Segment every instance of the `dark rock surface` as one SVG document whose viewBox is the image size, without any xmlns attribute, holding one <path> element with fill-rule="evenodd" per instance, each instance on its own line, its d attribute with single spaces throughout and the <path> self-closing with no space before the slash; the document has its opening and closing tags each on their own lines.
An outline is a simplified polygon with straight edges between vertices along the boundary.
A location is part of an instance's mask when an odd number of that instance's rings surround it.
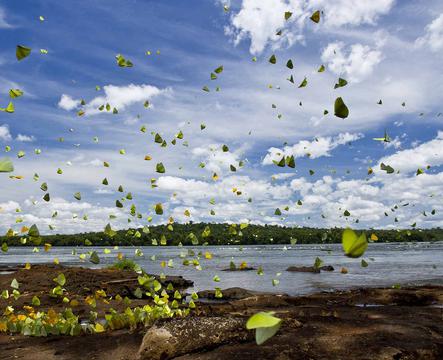
<svg viewBox="0 0 443 360">
<path fill-rule="evenodd" d="M 154 326 L 149 329 L 144 337 L 138 353 L 138 358 L 145 360 L 166 360 L 175 358 L 180 355 L 193 353 L 199 350 L 220 346 L 231 342 L 238 343 L 248 340 L 252 340 L 252 332 L 246 330 L 245 325 L 246 320 L 243 318 L 226 316 L 224 317 L 190 317 L 172 320 L 161 325 Z"/>
<path fill-rule="evenodd" d="M 222 271 L 232 272 L 239 271 L 252 271 L 257 270 L 256 268 L 252 267 L 247 267 L 239 268 L 241 267 L 237 267 L 235 268 L 230 269 L 232 268 L 230 268 L 222 269 Z"/>
<path fill-rule="evenodd" d="M 323 266 L 318 268 L 313 266 L 291 266 L 286 269 L 286 271 L 293 272 L 300 272 L 315 273 L 319 273 L 322 271 L 334 271 L 334 268 L 330 265 L 326 265 L 328 266 Z"/>
</svg>

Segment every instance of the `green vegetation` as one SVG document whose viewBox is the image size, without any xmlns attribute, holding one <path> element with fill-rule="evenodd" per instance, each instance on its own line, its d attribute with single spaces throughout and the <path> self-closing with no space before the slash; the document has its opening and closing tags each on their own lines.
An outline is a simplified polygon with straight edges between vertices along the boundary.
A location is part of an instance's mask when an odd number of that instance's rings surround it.
<svg viewBox="0 0 443 360">
<path fill-rule="evenodd" d="M 109 269 L 118 270 L 134 270 L 138 267 L 136 263 L 133 260 L 125 258 L 123 259 L 118 261 L 108 267 Z"/>
<path fill-rule="evenodd" d="M 303 227 L 301 228 L 270 225 L 250 225 L 194 223 L 190 222 L 186 224 L 159 225 L 135 229 L 112 231 L 111 236 L 104 232 L 96 232 L 67 235 L 60 234 L 52 235 L 42 235 L 41 244 L 46 243 L 55 246 L 75 246 L 92 245 L 96 246 L 127 245 L 141 246 L 158 245 L 201 245 L 205 244 L 212 245 L 242 245 L 265 244 L 288 244 L 341 243 L 343 230 L 339 228 L 325 229 Z M 389 230 L 369 230 L 365 231 L 372 241 L 379 242 L 415 242 L 443 240 L 443 229 L 435 228 L 433 229 Z M 0 236 L 0 243 L 5 243 L 9 246 L 35 246 L 36 244 L 29 238 L 18 236 Z"/>
</svg>

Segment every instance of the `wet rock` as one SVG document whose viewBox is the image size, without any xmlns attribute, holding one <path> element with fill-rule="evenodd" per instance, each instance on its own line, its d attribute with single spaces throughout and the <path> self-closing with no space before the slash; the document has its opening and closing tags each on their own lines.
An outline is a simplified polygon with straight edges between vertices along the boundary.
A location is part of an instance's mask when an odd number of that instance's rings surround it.
<svg viewBox="0 0 443 360">
<path fill-rule="evenodd" d="M 114 297 L 118 294 L 122 296 L 134 297 L 132 295 L 140 285 L 137 279 L 138 275 L 134 271 L 113 269 L 106 268 L 94 269 L 79 267 L 68 267 L 60 265 L 50 264 L 34 264 L 29 271 L 22 267 L 15 272 L 5 271 L 0 277 L 0 289 L 7 289 L 14 278 L 20 283 L 20 292 L 30 294 L 45 293 L 54 286 L 53 278 L 57 277 L 59 273 L 63 273 L 67 280 L 64 288 L 71 294 L 76 294 L 82 296 L 87 296 L 94 293 L 98 290 L 104 290 L 108 296 Z M 163 279 L 158 275 L 153 275 L 165 287 L 170 283 L 173 285 L 174 289 L 183 290 L 193 285 L 193 282 L 180 276 L 167 276 Z M 19 306 L 25 299 L 23 295 L 15 306 Z"/>
<path fill-rule="evenodd" d="M 239 268 L 241 267 L 237 267 L 235 268 L 230 269 L 232 268 L 221 269 L 223 270 L 221 271 L 252 271 L 257 269 L 253 267 L 247 267 Z"/>
<path fill-rule="evenodd" d="M 329 265 L 325 266 L 323 266 L 319 268 L 317 268 L 313 266 L 291 266 L 286 269 L 286 271 L 293 272 L 302 272 L 315 273 L 319 273 L 322 271 L 334 271 L 334 270 L 333 266 Z"/>
<path fill-rule="evenodd" d="M 0 274 L 8 274 L 13 273 L 18 271 L 23 268 L 22 267 L 6 265 L 0 265 Z"/>
<path fill-rule="evenodd" d="M 230 288 L 222 290 L 223 298 L 215 298 L 215 290 L 206 290 L 198 292 L 199 299 L 218 300 L 235 300 L 244 299 L 250 297 L 267 294 L 267 293 L 249 290 L 237 287 L 232 287 L 234 288 Z"/>
<path fill-rule="evenodd" d="M 390 302 L 397 305 L 404 306 L 428 306 L 434 304 L 436 300 L 434 296 L 425 294 L 420 294 L 413 292 L 408 292 L 405 291 L 401 292 L 393 292 L 390 297 Z"/>
<path fill-rule="evenodd" d="M 152 326 L 146 333 L 144 337 L 138 353 L 139 360 L 165 360 L 174 358 L 178 356 L 216 347 L 228 343 L 239 343 L 253 338 L 253 332 L 248 332 L 245 328 L 246 319 L 235 317 L 207 317 L 203 318 L 195 317 L 186 317 L 188 318 L 177 319 L 167 322 L 162 325 Z"/>
<path fill-rule="evenodd" d="M 331 272 L 335 270 L 333 266 L 329 265 L 324 266 L 320 267 L 320 270 L 323 271 L 327 271 Z"/>
<path fill-rule="evenodd" d="M 316 273 L 320 273 L 320 269 L 312 266 L 291 266 L 287 268 L 286 271 L 293 272 L 301 272 Z"/>
<path fill-rule="evenodd" d="M 185 289 L 193 286 L 194 282 L 190 280 L 186 279 L 181 276 L 174 276 L 168 275 L 164 278 L 163 279 L 158 275 L 151 275 L 149 276 L 154 276 L 162 285 L 167 286 L 170 282 L 175 287 L 173 288 Z"/>
</svg>

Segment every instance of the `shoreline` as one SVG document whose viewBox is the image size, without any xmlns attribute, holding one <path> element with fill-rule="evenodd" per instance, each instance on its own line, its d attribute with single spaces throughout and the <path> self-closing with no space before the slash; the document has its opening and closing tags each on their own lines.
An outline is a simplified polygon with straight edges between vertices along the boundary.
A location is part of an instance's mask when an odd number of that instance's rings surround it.
<svg viewBox="0 0 443 360">
<path fill-rule="evenodd" d="M 234 248 L 241 247 L 268 246 L 287 246 L 291 247 L 303 245 L 307 246 L 312 245 L 320 245 L 324 246 L 333 245 L 341 245 L 342 243 L 340 239 L 332 242 L 305 242 L 301 241 L 293 244 L 286 242 L 264 243 L 239 243 L 231 244 L 233 243 L 219 244 L 201 244 L 195 245 L 190 243 L 178 244 L 170 244 L 162 245 L 162 247 L 169 248 L 182 247 L 187 248 L 198 247 L 214 247 L 218 248 L 223 247 L 230 247 Z M 151 247 L 155 248 L 159 246 L 147 243 L 141 243 L 143 244 L 135 243 L 133 244 L 126 242 L 127 245 L 120 243 L 109 243 L 104 245 L 98 244 L 86 245 L 88 244 L 52 244 L 50 240 L 48 243 L 55 248 L 67 248 L 71 247 L 76 248 L 107 248 L 117 246 L 122 248 L 129 247 Z M 410 240 L 392 240 L 386 241 L 380 239 L 375 242 L 370 243 L 374 245 L 379 244 L 403 244 L 408 245 L 417 244 L 443 244 L 443 240 L 439 239 L 435 240 L 422 240 L 418 241 Z M 46 242 L 45 240 L 45 236 L 57 236 L 55 235 L 44 235 L 42 238 L 41 244 L 37 245 L 30 243 L 20 244 L 22 243 L 8 245 L 9 248 L 20 248 L 43 247 Z"/>
<path fill-rule="evenodd" d="M 222 290 L 227 298 L 222 301 L 201 298 L 195 302 L 198 307 L 187 317 L 156 321 L 152 327 L 138 327 L 134 329 L 109 330 L 99 334 L 85 334 L 78 336 L 63 336 L 33 337 L 0 332 L 0 359 L 16 358 L 39 360 L 90 358 L 95 359 L 178 359 L 182 360 L 249 359 L 405 359 L 443 359 L 443 286 L 424 285 L 397 289 L 389 288 L 362 288 L 343 291 L 339 290 L 298 296 L 255 292 L 239 288 Z M 133 295 L 138 275 L 129 271 L 103 269 L 71 268 L 54 265 L 33 265 L 30 270 L 21 269 L 14 273 L 0 276 L 0 288 L 6 288 L 14 277 L 21 283 L 22 297 L 17 300 L 15 308 L 20 309 L 37 291 L 42 301 L 41 308 L 60 310 L 66 306 L 44 295 L 53 285 L 52 280 L 61 270 L 66 276 L 66 288 L 70 297 L 82 298 L 105 286 L 108 297 L 123 292 L 132 299 L 130 307 L 146 304 L 150 301 L 145 298 L 136 299 Z M 253 332 L 245 329 L 244 324 L 249 316 L 260 311 L 274 311 L 283 321 L 282 327 L 276 335 L 261 346 L 255 344 Z M 125 306 L 111 301 L 109 305 L 97 302 L 96 312 L 101 316 L 110 306 L 123 311 Z M 164 341 L 148 342 L 166 333 L 171 334 L 174 346 L 162 349 Z M 178 276 L 167 281 L 174 281 L 177 288 L 181 287 L 184 293 L 191 282 Z M 91 308 L 81 303 L 73 310 L 85 319 Z M 2 310 L 6 302 L 0 299 Z M 194 331 L 202 336 L 195 336 Z M 215 328 L 218 335 L 214 337 Z"/>
<path fill-rule="evenodd" d="M 402 281 L 389 284 L 381 284 L 349 285 L 337 286 L 326 289 L 314 289 L 305 292 L 291 293 L 287 293 L 283 291 L 269 291 L 255 290 L 251 288 L 233 286 L 226 289 L 240 289 L 246 293 L 266 294 L 267 295 L 283 295 L 296 297 L 313 295 L 319 293 L 333 293 L 339 291 L 353 291 L 363 289 L 389 289 L 397 287 L 406 288 L 428 286 L 443 286 L 443 277 L 435 277 L 433 278 Z M 50 262 L 46 262 L 42 263 L 36 263 L 31 266 L 36 267 L 56 267 L 76 269 L 77 268 L 81 268 L 86 270 L 97 271 L 109 269 L 108 266 L 92 267 L 84 265 L 90 265 L 86 263 L 56 265 Z M 0 263 L 0 280 L 3 275 L 9 275 L 24 268 L 25 264 L 19 264 L 13 265 Z M 195 292 L 202 293 L 209 293 L 214 291 L 210 289 L 200 289 Z M 181 277 L 180 275 L 167 275 L 168 278 L 174 278 Z M 226 269 L 222 269 L 221 272 L 229 272 L 232 270 Z M 245 270 L 236 270 L 235 272 L 249 271 L 249 269 Z M 313 273 L 310 271 L 306 271 L 306 273 Z M 222 301 L 224 300 L 216 299 L 216 301 Z M 318 275 L 320 280 L 322 275 Z"/>
</svg>

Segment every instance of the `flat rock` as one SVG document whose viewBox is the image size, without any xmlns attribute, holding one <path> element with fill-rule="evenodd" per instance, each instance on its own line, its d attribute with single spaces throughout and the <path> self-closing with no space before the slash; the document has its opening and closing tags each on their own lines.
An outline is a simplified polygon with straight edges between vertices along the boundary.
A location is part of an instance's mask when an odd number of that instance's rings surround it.
<svg viewBox="0 0 443 360">
<path fill-rule="evenodd" d="M 253 338 L 253 332 L 245 330 L 245 318 L 229 317 L 191 317 L 176 319 L 166 322 L 162 325 L 157 325 L 150 328 L 146 333 L 144 337 L 138 353 L 138 358 L 145 360 L 165 360 L 174 358 L 178 356 L 216 347 L 223 344 L 244 342 Z"/>
<path fill-rule="evenodd" d="M 239 271 L 239 272 L 244 271 L 252 271 L 257 269 L 253 267 L 247 267 L 239 268 L 241 267 L 237 267 L 232 269 L 230 268 L 222 269 L 222 271 L 234 272 Z"/>
<path fill-rule="evenodd" d="M 215 290 L 205 290 L 198 292 L 199 299 L 218 300 L 236 300 L 245 299 L 245 298 L 267 294 L 267 293 L 249 290 L 238 287 L 232 287 L 234 288 L 223 289 L 222 292 L 223 298 L 215 298 Z"/>
<path fill-rule="evenodd" d="M 320 269 L 312 266 L 291 266 L 287 268 L 286 271 L 293 272 L 301 272 L 316 273 L 320 273 Z"/>
<path fill-rule="evenodd" d="M 286 269 L 286 271 L 293 272 L 300 272 L 315 273 L 319 273 L 322 271 L 334 271 L 334 268 L 330 265 L 326 266 L 323 266 L 319 268 L 317 268 L 313 266 L 291 266 Z"/>
</svg>

